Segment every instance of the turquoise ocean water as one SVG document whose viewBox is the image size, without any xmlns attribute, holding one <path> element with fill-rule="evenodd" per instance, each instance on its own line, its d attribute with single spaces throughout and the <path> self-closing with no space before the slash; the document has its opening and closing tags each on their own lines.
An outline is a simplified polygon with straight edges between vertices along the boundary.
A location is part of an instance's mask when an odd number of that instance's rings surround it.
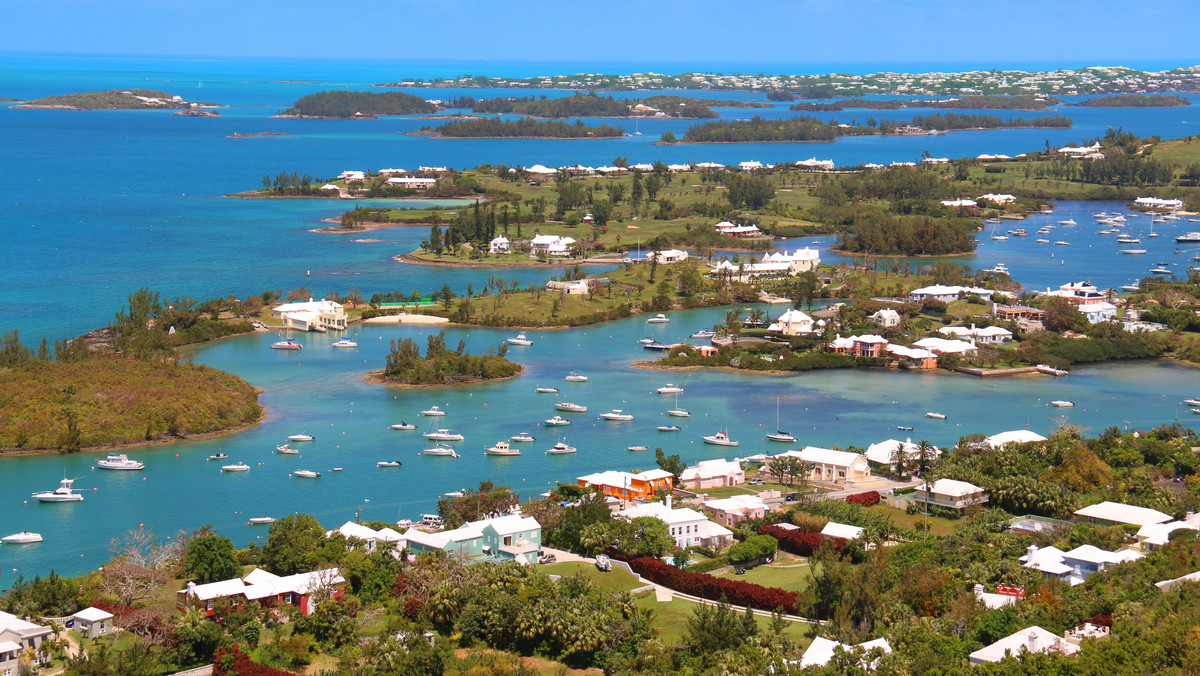
<svg viewBox="0 0 1200 676">
<path fill-rule="evenodd" d="M 808 445 L 864 445 L 902 434 L 950 445 L 962 434 L 1026 427 L 1045 433 L 1054 429 L 1056 413 L 1044 403 L 1061 397 L 1079 402 L 1069 421 L 1098 430 L 1113 424 L 1146 427 L 1190 416 L 1178 402 L 1197 393 L 1194 369 L 1159 362 L 1083 368 L 1064 379 L 1018 378 L 992 382 L 945 374 L 818 372 L 778 378 L 726 373 L 669 374 L 632 368 L 630 362 L 651 357 L 635 341 L 647 334 L 673 340 L 723 319 L 725 309 L 676 312 L 668 325 L 647 325 L 639 318 L 578 330 L 534 332 L 534 346 L 512 350 L 528 372 L 512 381 L 454 390 L 397 390 L 364 383 L 365 372 L 381 367 L 388 340 L 424 336 L 429 329 L 374 326 L 353 329 L 359 350 L 333 350 L 333 336 L 301 335 L 305 351 L 282 354 L 267 349 L 273 335 L 238 338 L 190 349 L 196 361 L 238 373 L 260 388 L 269 414 L 264 424 L 236 435 L 133 450 L 149 467 L 141 473 L 104 472 L 90 469 L 97 456 L 13 458 L 0 463 L 0 533 L 31 529 L 47 537 L 40 546 L 0 546 L 0 588 L 22 573 L 77 572 L 103 563 L 109 538 L 141 524 L 163 535 L 209 523 L 241 544 L 266 533 L 245 525 L 248 516 L 310 512 L 332 527 L 355 515 L 392 521 L 432 510 L 439 494 L 492 479 L 532 496 L 557 481 L 606 468 L 653 467 L 653 456 L 623 450 L 635 442 L 679 453 L 689 461 L 728 455 L 698 439 L 721 428 L 743 442 L 738 455 L 786 448 L 762 440 L 781 395 L 784 425 Z M 605 164 L 620 154 L 634 161 L 793 161 L 814 156 L 846 164 L 917 159 L 925 149 L 940 157 L 1017 152 L 1098 136 L 1109 126 L 1174 138 L 1200 122 L 1196 107 L 1161 110 L 1070 110 L 1074 130 L 966 132 L 919 138 L 858 138 L 823 144 L 752 144 L 661 147 L 650 145 L 662 131 L 684 132 L 687 121 L 645 121 L 639 137 L 591 141 L 446 141 L 402 134 L 429 122 L 401 118 L 352 122 L 267 119 L 306 92 L 421 76 L 500 71 L 510 75 L 607 70 L 590 65 L 420 64 L 202 60 L 2 55 L 0 97 L 26 98 L 75 91 L 144 86 L 227 105 L 218 119 L 180 118 L 157 112 L 72 113 L 0 109 L 0 174 L 5 180 L 0 218 L 5 264 L 0 267 L 0 328 L 18 328 L 27 342 L 75 335 L 103 324 L 139 286 L 201 298 L 306 285 L 319 295 L 356 287 L 364 292 L 482 286 L 493 271 L 454 271 L 401 265 L 390 259 L 428 236 L 423 228 L 380 230 L 361 236 L 323 236 L 309 231 L 347 208 L 337 200 L 237 200 L 220 196 L 257 186 L 263 174 L 294 170 L 326 176 L 351 168 L 430 165 L 469 167 L 482 163 Z M 1032 235 L 999 243 L 986 238 L 978 254 L 958 261 L 980 268 L 1003 261 L 1026 287 L 1041 288 L 1083 278 L 1105 287 L 1127 284 L 1161 260 L 1184 270 L 1194 252 L 1175 254 L 1171 234 L 1200 227 L 1185 220 L 1156 228 L 1163 237 L 1142 240 L 1148 256 L 1119 256 L 1112 236 L 1097 235 L 1090 213 L 1123 205 L 1066 203 L 1052 216 L 1035 216 L 1022 224 Z M 459 459 L 420 456 L 422 423 L 415 413 L 435 403 L 451 412 L 445 422 L 467 435 Z M 563 457 L 543 455 L 559 436 L 537 424 L 553 414 L 553 395 L 534 395 L 535 384 L 553 384 L 590 409 L 562 434 L 580 453 Z M 675 399 L 652 392 L 666 381 L 686 384 L 680 403 L 695 413 L 679 434 L 653 430 Z M 63 475 L 77 476 L 86 501 L 67 505 L 25 504 L 29 492 L 52 488 Z M 519 458 L 483 457 L 483 447 L 524 430 L 538 437 Z M 507 331 L 451 328 L 447 339 L 481 349 L 504 340 Z M 220 450 L 255 466 L 250 473 L 223 476 L 207 456 Z M 299 457 L 279 456 L 272 447 L 300 430 L 317 435 Z M 1056 229 L 1049 239 L 1070 241 L 1069 248 L 1034 243 L 1035 226 L 1071 217 L 1080 225 Z M 596 415 L 618 407 L 638 416 L 633 423 L 605 423 Z M 500 275 L 529 283 L 561 271 L 504 271 Z M 227 134 L 279 130 L 292 136 L 226 139 Z M 288 472 L 302 467 L 324 472 L 320 480 L 293 479 Z M 561 380 L 571 370 L 586 372 L 592 381 L 578 386 Z M 416 432 L 392 432 L 386 426 L 404 419 L 419 424 Z M 376 469 L 375 461 L 402 459 L 401 469 Z M 947 413 L 945 422 L 924 419 L 927 409 Z M 1135 234 L 1149 233 L 1145 218 L 1132 220 Z M 747 111 L 732 108 L 724 117 L 746 117 Z M 419 90 L 442 99 L 455 92 Z M 720 98 L 757 96 L 715 91 Z"/>
</svg>

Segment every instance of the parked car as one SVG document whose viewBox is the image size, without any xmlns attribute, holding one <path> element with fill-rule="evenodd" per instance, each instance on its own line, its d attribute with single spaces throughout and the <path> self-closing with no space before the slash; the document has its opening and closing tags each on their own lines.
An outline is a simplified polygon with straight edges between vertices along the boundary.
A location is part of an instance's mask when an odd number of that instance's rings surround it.
<svg viewBox="0 0 1200 676">
<path fill-rule="evenodd" d="M 790 493 L 785 496 L 785 501 L 795 501 L 799 500 L 799 493 Z"/>
<path fill-rule="evenodd" d="M 595 563 L 597 569 L 603 572 L 610 572 L 612 568 L 612 563 L 608 556 L 604 554 L 599 554 L 596 556 Z"/>
<path fill-rule="evenodd" d="M 755 477 L 749 480 L 747 485 L 763 485 L 766 483 L 764 479 Z"/>
<path fill-rule="evenodd" d="M 556 562 L 556 555 L 548 553 L 540 556 L 538 560 L 540 564 L 548 564 Z"/>
</svg>

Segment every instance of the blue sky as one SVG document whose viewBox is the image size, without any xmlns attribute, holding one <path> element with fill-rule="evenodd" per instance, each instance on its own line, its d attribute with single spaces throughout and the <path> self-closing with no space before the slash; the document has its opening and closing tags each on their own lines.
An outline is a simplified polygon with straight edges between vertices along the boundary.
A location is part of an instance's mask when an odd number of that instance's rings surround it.
<svg viewBox="0 0 1200 676">
<path fill-rule="evenodd" d="M 386 0 L 367 2 L 292 0 L 0 0 L 0 50 L 24 52 L 179 55 L 504 61 L 768 64 L 815 62 L 850 63 L 968 62 L 973 64 L 1060 63 L 1067 65 L 1120 65 L 1137 62 L 1200 64 L 1200 52 L 1189 44 L 1200 26 L 1196 0 L 1038 0 L 907 0 L 674 0 L 579 2 L 572 1 Z"/>
</svg>

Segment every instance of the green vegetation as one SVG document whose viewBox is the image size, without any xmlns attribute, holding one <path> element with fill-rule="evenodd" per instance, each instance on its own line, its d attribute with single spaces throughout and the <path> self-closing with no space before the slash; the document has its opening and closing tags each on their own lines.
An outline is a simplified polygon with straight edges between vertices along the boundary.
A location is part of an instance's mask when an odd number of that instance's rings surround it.
<svg viewBox="0 0 1200 676">
<path fill-rule="evenodd" d="M 112 90 L 50 96 L 23 103 L 13 107 L 18 108 L 47 108 L 73 110 L 132 110 L 155 109 L 189 109 L 189 102 L 182 100 L 174 100 L 173 95 L 166 92 L 154 90 L 134 89 L 132 90 Z"/>
<path fill-rule="evenodd" d="M 420 97 L 401 92 L 370 92 L 335 90 L 310 94 L 300 98 L 289 108 L 281 111 L 280 116 L 292 116 L 349 119 L 396 115 L 429 114 L 436 112 L 437 108 Z"/>
<path fill-rule="evenodd" d="M 456 350 L 447 350 L 444 331 L 429 336 L 425 356 L 421 357 L 419 347 L 414 339 L 408 338 L 398 342 L 393 338 L 383 374 L 383 382 L 416 385 L 437 385 L 460 384 L 515 376 L 523 370 L 520 366 L 504 357 L 508 346 L 502 342 L 493 354 L 491 348 L 484 355 L 474 356 L 465 350 L 465 344 L 461 342 Z"/>
<path fill-rule="evenodd" d="M 574 125 L 556 120 L 535 120 L 527 117 L 517 120 L 505 120 L 498 118 L 491 118 L 454 121 L 435 127 L 424 127 L 421 133 L 431 133 L 437 136 L 448 138 L 539 138 L 562 139 L 605 138 L 621 137 L 624 133 L 622 129 L 605 124 L 595 127 L 586 127 L 580 119 Z"/>
<path fill-rule="evenodd" d="M 908 122 L 867 119 L 863 125 L 839 125 L 836 120 L 826 122 L 815 117 L 803 116 L 785 119 L 765 119 L 757 116 L 749 120 L 710 122 L 690 127 L 682 141 L 692 143 L 745 142 L 792 142 L 833 140 L 842 136 L 903 133 L 910 128 L 945 131 L 954 130 L 1016 128 L 1062 128 L 1071 126 L 1072 120 L 1061 115 L 1005 119 L 988 115 L 945 113 L 915 116 Z"/>
<path fill-rule="evenodd" d="M 1122 95 L 1101 97 L 1065 104 L 1069 106 L 1110 108 L 1146 108 L 1179 107 L 1192 105 L 1190 100 L 1175 94 L 1166 95 L 1154 94 L 1150 95 L 1144 94 L 1128 94 Z"/>
<path fill-rule="evenodd" d="M 471 108 L 473 113 L 488 114 L 519 114 L 545 118 L 596 117 L 649 117 L 654 113 L 633 111 L 633 107 L 639 104 L 657 109 L 667 116 L 677 118 L 714 118 L 719 116 L 711 107 L 766 107 L 763 103 L 746 101 L 698 99 L 685 97 L 660 95 L 641 99 L 615 99 L 611 96 L 603 97 L 593 93 L 577 93 L 570 96 L 554 98 L 540 97 L 477 99 L 470 97 L 461 97 L 450 102 L 449 106 L 457 108 Z"/>
<path fill-rule="evenodd" d="M 790 110 L 808 112 L 833 112 L 849 109 L 894 110 L 905 108 L 931 108 L 977 110 L 1038 110 L 1062 103 L 1058 99 L 1031 95 L 1019 96 L 980 96 L 976 95 L 947 100 L 873 99 L 846 99 L 825 103 L 799 102 L 791 106 Z"/>
</svg>

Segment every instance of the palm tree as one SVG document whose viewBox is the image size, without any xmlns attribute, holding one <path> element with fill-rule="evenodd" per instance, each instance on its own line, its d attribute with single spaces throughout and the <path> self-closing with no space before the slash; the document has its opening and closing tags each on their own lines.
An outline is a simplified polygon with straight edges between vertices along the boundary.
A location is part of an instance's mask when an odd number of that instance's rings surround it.
<svg viewBox="0 0 1200 676">
<path fill-rule="evenodd" d="M 918 463 L 919 471 L 923 474 L 927 471 L 932 463 L 938 457 L 938 449 L 932 444 L 926 440 L 922 440 L 918 442 L 916 450 L 916 459 Z"/>
<path fill-rule="evenodd" d="M 897 442 L 890 455 L 889 461 L 901 477 L 905 475 L 910 465 L 910 457 L 905 449 L 905 442 Z"/>
</svg>

